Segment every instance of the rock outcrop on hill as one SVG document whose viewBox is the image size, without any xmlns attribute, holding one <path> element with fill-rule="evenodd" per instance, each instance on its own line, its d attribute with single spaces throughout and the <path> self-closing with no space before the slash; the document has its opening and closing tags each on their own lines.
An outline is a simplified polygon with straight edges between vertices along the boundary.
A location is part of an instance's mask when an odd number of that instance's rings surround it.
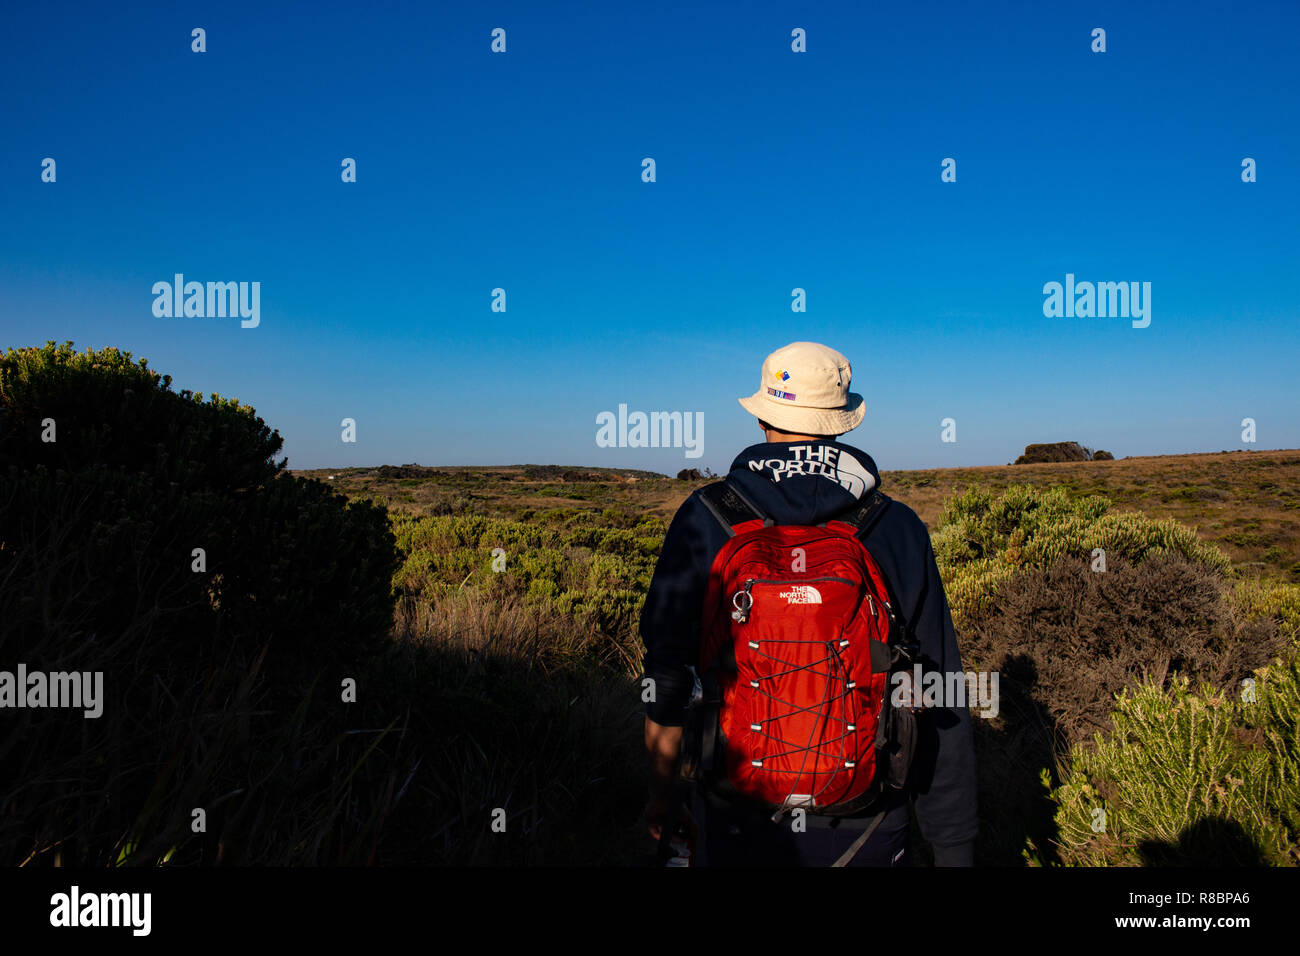
<svg viewBox="0 0 1300 956">
<path fill-rule="evenodd" d="M 1069 441 L 1026 445 L 1024 453 L 1016 460 L 1014 464 L 1026 464 L 1102 460 L 1113 460 L 1113 455 L 1105 451 L 1094 451 L 1076 442 Z"/>
</svg>

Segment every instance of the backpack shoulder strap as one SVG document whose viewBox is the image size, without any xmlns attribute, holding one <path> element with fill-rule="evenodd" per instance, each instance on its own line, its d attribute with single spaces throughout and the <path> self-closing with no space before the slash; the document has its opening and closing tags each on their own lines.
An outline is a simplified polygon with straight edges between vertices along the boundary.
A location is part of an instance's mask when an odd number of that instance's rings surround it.
<svg viewBox="0 0 1300 956">
<path fill-rule="evenodd" d="M 702 502 L 726 530 L 729 536 L 735 536 L 735 526 L 750 520 L 761 519 L 766 527 L 776 523 L 733 482 L 725 478 L 700 489 L 699 494 Z"/>
<path fill-rule="evenodd" d="M 857 529 L 855 536 L 865 547 L 865 538 L 893 500 L 876 489 L 854 508 L 836 519 Z M 888 611 L 891 622 L 891 642 L 904 648 L 909 659 L 915 651 L 916 641 L 910 624 L 903 619 L 900 605 L 891 583 L 882 568 L 881 572 L 889 606 Z"/>
<path fill-rule="evenodd" d="M 891 500 L 877 488 L 872 491 L 865 500 L 861 501 L 852 509 L 839 516 L 835 520 L 848 524 L 856 529 L 857 536 L 861 539 L 867 535 L 884 512 Z"/>
</svg>

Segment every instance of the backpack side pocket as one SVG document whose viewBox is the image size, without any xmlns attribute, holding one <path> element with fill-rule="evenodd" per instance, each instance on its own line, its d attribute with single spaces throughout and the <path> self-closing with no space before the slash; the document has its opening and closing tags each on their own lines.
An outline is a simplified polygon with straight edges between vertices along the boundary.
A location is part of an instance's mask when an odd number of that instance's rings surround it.
<svg viewBox="0 0 1300 956">
<path fill-rule="evenodd" d="M 885 784 L 891 789 L 902 790 L 906 785 L 916 747 L 918 732 L 917 717 L 911 708 L 906 706 L 898 707 L 888 704 L 890 712 L 890 726 L 883 754 L 887 764 L 883 769 Z"/>
</svg>

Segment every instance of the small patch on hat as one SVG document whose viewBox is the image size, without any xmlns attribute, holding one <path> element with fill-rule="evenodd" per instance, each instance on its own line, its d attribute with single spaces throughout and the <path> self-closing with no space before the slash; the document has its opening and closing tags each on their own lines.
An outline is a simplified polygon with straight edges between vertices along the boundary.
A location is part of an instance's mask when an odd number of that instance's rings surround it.
<svg viewBox="0 0 1300 956">
<path fill-rule="evenodd" d="M 768 394 L 780 399 L 791 400 L 796 400 L 796 396 L 795 394 L 768 387 L 767 390 Z"/>
</svg>

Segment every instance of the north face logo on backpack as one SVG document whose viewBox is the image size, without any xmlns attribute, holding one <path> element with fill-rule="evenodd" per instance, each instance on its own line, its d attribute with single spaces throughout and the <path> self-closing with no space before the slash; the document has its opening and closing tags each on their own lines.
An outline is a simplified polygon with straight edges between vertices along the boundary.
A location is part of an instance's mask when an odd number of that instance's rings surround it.
<svg viewBox="0 0 1300 956">
<path fill-rule="evenodd" d="M 809 585 L 797 585 L 788 591 L 777 592 L 779 597 L 786 599 L 787 604 L 822 604 L 822 596 L 816 588 Z"/>
</svg>

